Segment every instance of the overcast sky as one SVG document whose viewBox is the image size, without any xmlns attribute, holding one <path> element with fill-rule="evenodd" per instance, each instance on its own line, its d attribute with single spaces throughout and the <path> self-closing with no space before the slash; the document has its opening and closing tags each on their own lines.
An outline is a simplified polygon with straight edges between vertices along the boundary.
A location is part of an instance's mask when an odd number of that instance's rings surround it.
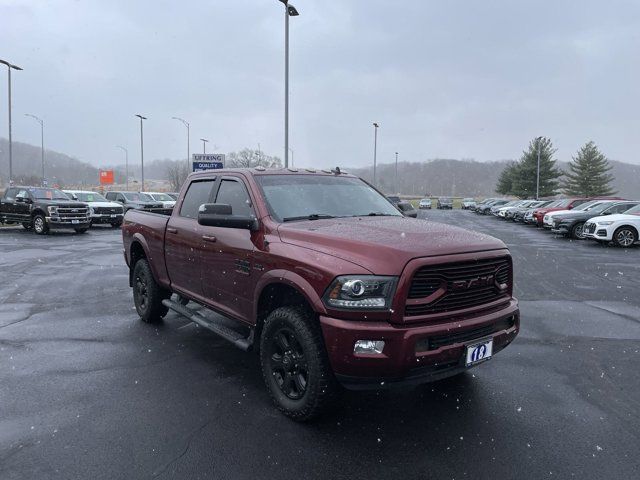
<svg viewBox="0 0 640 480">
<path fill-rule="evenodd" d="M 471 158 L 481 161 L 517 158 L 531 137 L 549 135 L 558 149 L 558 159 L 567 160 L 586 140 L 594 140 L 610 158 L 640 164 L 640 1 L 552 1 L 292 0 L 301 15 L 291 19 L 290 147 L 294 150 L 297 166 L 365 166 L 373 161 L 373 121 L 379 122 L 378 161 L 391 162 L 397 150 L 401 160 L 420 161 L 432 158 Z M 220 153 L 260 145 L 265 152 L 283 157 L 284 67 L 284 12 L 278 0 L 143 1 L 95 0 L 0 0 L 0 57 L 25 68 L 13 74 L 14 140 L 39 144 L 39 126 L 24 113 L 33 113 L 45 119 L 46 146 L 95 164 L 119 163 L 122 153 L 114 145 L 127 145 L 132 161 L 139 157 L 139 125 L 135 113 L 145 114 L 145 159 L 186 157 L 186 129 L 170 117 L 179 116 L 191 122 L 191 151 L 201 152 L 201 136 L 210 139 Z M 0 68 L 0 136 L 7 137 L 6 68 Z"/>
</svg>

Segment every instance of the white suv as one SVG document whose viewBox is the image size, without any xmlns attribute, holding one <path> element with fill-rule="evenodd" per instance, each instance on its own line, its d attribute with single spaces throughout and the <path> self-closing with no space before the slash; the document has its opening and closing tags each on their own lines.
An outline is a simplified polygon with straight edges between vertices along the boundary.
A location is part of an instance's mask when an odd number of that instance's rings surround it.
<svg viewBox="0 0 640 480">
<path fill-rule="evenodd" d="M 628 210 L 623 214 L 600 216 L 589 219 L 584 225 L 583 232 L 585 238 L 592 239 L 602 242 L 613 242 L 618 246 L 625 248 L 631 247 L 640 237 L 640 205 L 639 205 Z"/>
</svg>

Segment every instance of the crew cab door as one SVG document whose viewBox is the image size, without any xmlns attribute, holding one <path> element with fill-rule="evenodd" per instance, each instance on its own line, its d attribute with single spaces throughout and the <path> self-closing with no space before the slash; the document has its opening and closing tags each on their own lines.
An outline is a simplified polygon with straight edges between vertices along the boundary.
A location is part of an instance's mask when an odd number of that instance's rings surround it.
<svg viewBox="0 0 640 480">
<path fill-rule="evenodd" d="M 207 250 L 209 245 L 204 237 L 206 227 L 199 225 L 197 220 L 199 208 L 202 204 L 211 203 L 216 183 L 214 177 L 201 180 L 195 180 L 191 182 L 180 205 L 175 207 L 166 227 L 165 240 L 165 261 L 168 274 L 173 289 L 180 293 L 184 293 L 192 298 L 203 300 L 202 277 L 203 266 L 201 260 L 203 250 Z"/>
<path fill-rule="evenodd" d="M 31 207 L 33 200 L 27 189 L 19 189 L 17 191 L 13 205 L 13 209 L 12 215 L 15 220 L 22 222 L 31 222 Z"/>
<path fill-rule="evenodd" d="M 203 281 L 203 289 L 206 297 L 210 299 L 215 306 L 227 314 L 240 319 L 251 320 L 253 315 L 253 295 L 257 273 L 254 269 L 254 241 L 259 232 L 254 232 L 244 229 L 203 226 L 205 235 L 216 240 L 207 242 L 202 251 Z M 216 187 L 215 203 L 231 205 L 233 215 L 247 215 L 256 216 L 252 199 L 243 178 L 239 176 L 224 176 L 219 181 Z"/>
</svg>

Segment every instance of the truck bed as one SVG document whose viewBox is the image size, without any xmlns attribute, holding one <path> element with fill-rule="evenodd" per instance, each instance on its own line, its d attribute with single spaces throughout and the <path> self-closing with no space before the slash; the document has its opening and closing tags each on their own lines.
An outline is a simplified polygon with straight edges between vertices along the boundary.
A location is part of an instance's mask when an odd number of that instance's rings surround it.
<svg viewBox="0 0 640 480">
<path fill-rule="evenodd" d="M 164 253 L 164 242 L 167 224 L 170 218 L 170 216 L 164 214 L 132 209 L 125 214 L 122 229 L 125 258 L 129 266 L 131 264 L 130 252 L 131 244 L 134 238 L 139 240 L 146 247 L 150 257 L 150 265 L 153 272 L 159 283 L 163 286 L 169 286 L 170 283 L 166 268 Z"/>
</svg>

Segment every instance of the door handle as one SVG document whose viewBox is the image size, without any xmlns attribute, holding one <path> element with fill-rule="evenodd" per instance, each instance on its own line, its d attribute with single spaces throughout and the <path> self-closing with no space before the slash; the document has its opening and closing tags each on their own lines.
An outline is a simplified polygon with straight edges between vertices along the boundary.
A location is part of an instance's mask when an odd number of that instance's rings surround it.
<svg viewBox="0 0 640 480">
<path fill-rule="evenodd" d="M 167 227 L 166 231 L 168 232 L 166 233 L 177 234 L 178 232 L 179 231 L 175 228 L 171 227 Z"/>
<path fill-rule="evenodd" d="M 217 241 L 217 239 L 215 236 L 203 235 L 202 238 L 203 240 L 208 242 L 212 242 L 212 243 Z"/>
</svg>

